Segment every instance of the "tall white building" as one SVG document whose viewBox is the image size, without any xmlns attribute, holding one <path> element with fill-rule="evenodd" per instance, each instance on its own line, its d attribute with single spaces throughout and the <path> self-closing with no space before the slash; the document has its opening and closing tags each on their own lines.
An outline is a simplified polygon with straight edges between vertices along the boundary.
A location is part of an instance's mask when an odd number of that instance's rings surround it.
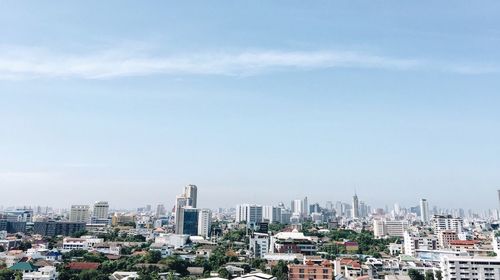
<svg viewBox="0 0 500 280">
<path fill-rule="evenodd" d="M 416 256 L 416 250 L 438 250 L 438 239 L 434 236 L 421 236 L 418 234 L 411 233 L 407 231 L 404 234 L 404 254 L 414 256 Z"/>
<path fill-rule="evenodd" d="M 236 206 L 236 222 L 241 222 L 245 221 L 248 226 L 254 226 L 263 221 L 263 208 L 261 205 L 249 204 L 241 204 Z"/>
<path fill-rule="evenodd" d="M 281 217 L 282 209 L 281 207 L 269 206 L 263 206 L 263 220 L 266 221 L 266 220 L 270 222 L 270 223 L 279 222 L 281 221 Z"/>
<path fill-rule="evenodd" d="M 458 234 L 462 233 L 463 231 L 463 219 L 461 218 L 454 218 L 450 215 L 434 215 L 431 221 L 431 226 L 436 234 L 438 234 L 442 231 L 453 231 Z"/>
<path fill-rule="evenodd" d="M 356 193 L 353 197 L 352 204 L 352 218 L 354 219 L 358 219 L 360 217 L 359 212 L 359 200 L 357 195 Z"/>
<path fill-rule="evenodd" d="M 210 235 L 212 220 L 212 214 L 211 210 L 207 209 L 200 209 L 198 215 L 198 235 L 203 237 L 207 239 Z"/>
<path fill-rule="evenodd" d="M 260 233 L 253 233 L 250 238 L 249 241 L 249 248 L 255 258 L 263 258 L 265 254 L 269 253 L 270 247 L 269 249 L 270 243 L 270 238 L 268 234 Z"/>
<path fill-rule="evenodd" d="M 86 223 L 89 222 L 90 215 L 90 207 L 87 205 L 72 205 L 71 207 L 69 220 L 72 222 L 82 223 Z"/>
<path fill-rule="evenodd" d="M 304 213 L 304 205 L 303 200 L 298 199 L 291 201 L 291 207 L 292 215 L 301 217 Z"/>
<path fill-rule="evenodd" d="M 374 234 L 375 237 L 382 237 L 386 236 L 395 237 L 404 237 L 404 233 L 408 228 L 408 222 L 406 221 L 398 221 L 378 220 L 374 220 L 373 222 Z"/>
<path fill-rule="evenodd" d="M 428 201 L 425 199 L 421 199 L 420 201 L 420 205 L 421 219 L 424 224 L 427 224 L 429 221 L 429 208 Z"/>
<path fill-rule="evenodd" d="M 98 201 L 94 203 L 93 208 L 92 216 L 93 218 L 101 220 L 108 219 L 109 206 L 108 202 L 104 201 Z"/>
</svg>

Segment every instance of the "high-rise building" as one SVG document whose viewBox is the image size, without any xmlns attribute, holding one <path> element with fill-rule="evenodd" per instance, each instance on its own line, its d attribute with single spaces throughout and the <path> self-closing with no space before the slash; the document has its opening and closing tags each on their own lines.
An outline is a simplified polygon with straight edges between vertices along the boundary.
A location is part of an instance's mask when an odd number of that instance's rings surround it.
<svg viewBox="0 0 500 280">
<path fill-rule="evenodd" d="M 197 206 L 197 187 L 196 185 L 188 184 L 190 185 L 186 185 L 184 189 L 184 195 L 188 200 L 187 202 L 190 207 L 196 208 Z"/>
<path fill-rule="evenodd" d="M 303 213 L 304 209 L 303 200 L 298 199 L 291 201 L 291 207 L 292 215 L 297 216 L 302 216 L 304 212 Z"/>
<path fill-rule="evenodd" d="M 165 215 L 166 213 L 165 206 L 162 204 L 158 204 L 156 208 L 156 214 L 155 212 L 156 217 L 160 217 Z"/>
<path fill-rule="evenodd" d="M 500 207 L 500 190 L 497 190 L 498 197 L 499 205 L 499 209 Z"/>
<path fill-rule="evenodd" d="M 309 214 L 309 205 L 307 195 L 303 200 L 303 216 L 305 217 L 309 216 L 310 212 Z"/>
<path fill-rule="evenodd" d="M 210 236 L 211 232 L 212 217 L 212 213 L 211 210 L 207 209 L 200 209 L 198 215 L 198 235 L 207 238 Z"/>
<path fill-rule="evenodd" d="M 352 204 L 352 218 L 354 219 L 358 219 L 360 217 L 359 212 L 359 200 L 357 195 L 356 193 L 353 197 Z"/>
<path fill-rule="evenodd" d="M 267 221 L 271 223 L 278 222 L 282 221 L 281 220 L 281 218 L 282 208 L 273 206 L 263 206 L 263 221 Z"/>
<path fill-rule="evenodd" d="M 241 222 L 245 221 L 248 227 L 254 227 L 259 223 L 263 221 L 263 208 L 261 205 L 249 204 L 240 204 L 242 205 L 237 205 L 236 210 L 236 222 Z"/>
<path fill-rule="evenodd" d="M 90 217 L 89 213 L 90 207 L 87 205 L 73 205 L 71 206 L 70 215 L 70 219 L 69 217 L 70 222 L 77 223 L 85 223 L 89 222 L 89 217 Z"/>
<path fill-rule="evenodd" d="M 198 235 L 199 210 L 194 208 L 184 207 L 179 210 L 178 217 L 178 221 L 176 224 L 176 234 L 182 234 L 195 236 Z"/>
<path fill-rule="evenodd" d="M 98 201 L 94 203 L 93 208 L 92 216 L 93 218 L 101 220 L 108 219 L 109 206 L 108 202 L 104 201 Z"/>
<path fill-rule="evenodd" d="M 430 220 L 429 215 L 429 208 L 428 201 L 425 199 L 421 199 L 420 202 L 420 207 L 421 219 L 423 223 L 427 224 L 429 221 Z"/>
</svg>

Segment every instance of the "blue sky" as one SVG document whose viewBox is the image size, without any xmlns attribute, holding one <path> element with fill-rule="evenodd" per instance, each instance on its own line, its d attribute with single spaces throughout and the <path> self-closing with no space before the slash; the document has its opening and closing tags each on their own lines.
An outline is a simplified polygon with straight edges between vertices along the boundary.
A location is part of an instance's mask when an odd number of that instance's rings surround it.
<svg viewBox="0 0 500 280">
<path fill-rule="evenodd" d="M 500 93 L 500 17 L 500 3 L 493 1 L 474 3 L 467 1 L 420 1 L 413 3 L 395 1 L 152 1 L 147 4 L 133 1 L 22 1 L 0 1 L 0 141 L 0 188 L 23 191 L 1 201 L 5 205 L 39 204 L 66 207 L 73 203 L 87 203 L 97 200 L 109 200 L 112 206 L 133 208 L 147 203 L 173 205 L 174 197 L 187 182 L 199 185 L 199 204 L 204 207 L 231 206 L 240 202 L 275 203 L 309 195 L 311 201 L 349 200 L 354 190 L 370 205 L 383 207 L 398 202 L 406 207 L 416 205 L 421 196 L 442 207 L 491 208 L 497 206 L 495 191 L 500 185 Z"/>
</svg>

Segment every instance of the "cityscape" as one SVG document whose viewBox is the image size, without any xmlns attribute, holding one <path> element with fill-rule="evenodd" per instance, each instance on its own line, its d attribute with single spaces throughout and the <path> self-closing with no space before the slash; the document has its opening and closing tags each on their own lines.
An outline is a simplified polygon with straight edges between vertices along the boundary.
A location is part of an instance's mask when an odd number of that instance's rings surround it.
<svg viewBox="0 0 500 280">
<path fill-rule="evenodd" d="M 422 198 L 417 205 L 407 208 L 397 204 L 392 207 L 378 208 L 369 206 L 355 193 L 350 202 L 328 201 L 324 206 L 305 198 L 269 205 L 243 203 L 231 208 L 206 209 L 197 207 L 199 199 L 203 201 L 203 188 L 188 183 L 170 204 L 147 205 L 133 210 L 113 210 L 107 201 L 97 201 L 89 205 L 72 205 L 68 208 L 55 210 L 50 207 L 4 207 L 0 215 L 0 259 L 5 268 L 0 275 L 6 279 L 12 275 L 21 275 L 23 279 L 119 279 L 225 278 L 291 279 L 295 280 L 308 279 L 411 279 L 457 279 L 457 274 L 463 279 L 494 279 L 496 267 L 500 265 L 500 229 L 500 189 L 497 193 L 499 208 L 477 213 L 460 209 L 442 209 L 429 203 L 428 199 Z"/>
<path fill-rule="evenodd" d="M 0 0 L 0 280 L 500 280 L 500 1 L 457 1 L 219 0 L 215 1 L 185 0 L 94 0 L 80 1 Z"/>
</svg>

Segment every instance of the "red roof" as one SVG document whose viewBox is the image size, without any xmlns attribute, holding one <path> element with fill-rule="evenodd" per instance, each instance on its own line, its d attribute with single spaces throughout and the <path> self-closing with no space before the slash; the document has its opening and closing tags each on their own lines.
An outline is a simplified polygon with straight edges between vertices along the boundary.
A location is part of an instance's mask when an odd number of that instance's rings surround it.
<svg viewBox="0 0 500 280">
<path fill-rule="evenodd" d="M 90 262 L 72 262 L 67 265 L 67 267 L 71 270 L 97 270 L 100 265 L 100 263 Z"/>
<path fill-rule="evenodd" d="M 449 242 L 451 246 L 452 245 L 474 245 L 480 242 L 476 240 L 453 240 Z"/>
</svg>

